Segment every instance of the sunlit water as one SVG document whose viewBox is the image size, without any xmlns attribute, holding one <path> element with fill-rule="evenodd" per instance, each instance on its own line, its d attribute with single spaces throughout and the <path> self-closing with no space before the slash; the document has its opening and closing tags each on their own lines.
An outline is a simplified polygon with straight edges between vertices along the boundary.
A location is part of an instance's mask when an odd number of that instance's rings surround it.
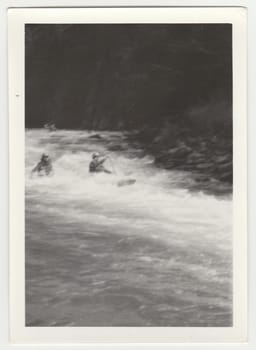
<svg viewBox="0 0 256 350">
<path fill-rule="evenodd" d="M 216 197 L 188 191 L 190 176 L 177 172 L 172 172 L 155 168 L 150 157 L 142 157 L 133 149 L 123 152 L 109 152 L 111 159 L 105 166 L 114 171 L 114 175 L 100 174 L 92 175 L 87 172 L 92 152 L 96 150 L 105 153 L 109 142 L 116 139 L 122 140 L 122 133 L 101 133 L 103 140 L 89 139 L 90 133 L 83 131 L 59 131 L 52 133 L 42 130 L 27 130 L 26 135 L 26 325 L 32 326 L 232 326 L 232 199 Z M 49 177 L 31 176 L 30 172 L 43 152 L 47 152 L 53 159 L 54 175 Z M 136 185 L 117 187 L 118 180 L 125 178 L 137 178 Z"/>
</svg>

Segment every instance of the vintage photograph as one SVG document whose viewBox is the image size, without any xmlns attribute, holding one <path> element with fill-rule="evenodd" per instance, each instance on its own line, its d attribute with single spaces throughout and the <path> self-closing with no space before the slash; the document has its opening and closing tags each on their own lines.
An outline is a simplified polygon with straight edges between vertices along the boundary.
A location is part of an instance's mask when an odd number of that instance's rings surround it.
<svg viewBox="0 0 256 350">
<path fill-rule="evenodd" d="M 25 293 L 25 327 L 233 327 L 233 228 L 232 221 L 233 191 L 233 140 L 232 23 L 126 24 L 36 24 L 25 24 Z"/>
</svg>

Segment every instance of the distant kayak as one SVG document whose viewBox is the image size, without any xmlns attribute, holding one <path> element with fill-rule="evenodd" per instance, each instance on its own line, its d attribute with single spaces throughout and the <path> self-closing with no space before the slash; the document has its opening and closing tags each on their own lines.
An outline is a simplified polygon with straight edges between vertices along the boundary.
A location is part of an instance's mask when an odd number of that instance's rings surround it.
<svg viewBox="0 0 256 350">
<path fill-rule="evenodd" d="M 44 124 L 44 129 L 45 129 L 52 132 L 52 131 L 56 131 L 57 129 L 55 125 L 56 124 L 50 124 L 46 123 L 48 124 Z"/>
</svg>

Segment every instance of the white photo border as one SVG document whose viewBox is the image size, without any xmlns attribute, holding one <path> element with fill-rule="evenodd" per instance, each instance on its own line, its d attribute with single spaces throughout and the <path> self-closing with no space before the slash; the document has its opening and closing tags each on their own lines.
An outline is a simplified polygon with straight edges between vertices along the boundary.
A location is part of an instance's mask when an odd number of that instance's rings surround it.
<svg viewBox="0 0 256 350">
<path fill-rule="evenodd" d="M 8 9 L 8 60 L 9 82 L 9 158 L 10 190 L 9 194 L 10 204 L 9 208 L 10 216 L 10 249 L 9 253 L 10 271 L 9 279 L 10 283 L 10 339 L 12 343 L 47 343 L 150 343 L 192 343 L 196 342 L 205 343 L 246 342 L 247 338 L 247 121 L 247 76 L 246 31 L 247 27 L 246 8 L 221 8 L 214 7 L 210 8 L 57 8 Z M 234 278 L 233 282 L 234 318 L 233 327 L 25 327 L 25 245 L 24 208 L 24 95 L 24 53 L 25 31 L 23 26 L 27 23 L 232 23 L 233 29 L 233 119 L 234 181 L 233 204 L 233 254 Z"/>
</svg>

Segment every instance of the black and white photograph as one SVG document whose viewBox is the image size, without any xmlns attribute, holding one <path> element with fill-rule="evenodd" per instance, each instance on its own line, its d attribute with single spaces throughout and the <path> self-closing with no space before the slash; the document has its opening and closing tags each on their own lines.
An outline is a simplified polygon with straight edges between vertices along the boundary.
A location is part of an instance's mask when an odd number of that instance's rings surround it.
<svg viewBox="0 0 256 350">
<path fill-rule="evenodd" d="M 25 24 L 25 282 L 25 327 L 233 327 L 232 237 L 233 169 L 232 23 L 129 24 L 53 24 Z"/>
</svg>

